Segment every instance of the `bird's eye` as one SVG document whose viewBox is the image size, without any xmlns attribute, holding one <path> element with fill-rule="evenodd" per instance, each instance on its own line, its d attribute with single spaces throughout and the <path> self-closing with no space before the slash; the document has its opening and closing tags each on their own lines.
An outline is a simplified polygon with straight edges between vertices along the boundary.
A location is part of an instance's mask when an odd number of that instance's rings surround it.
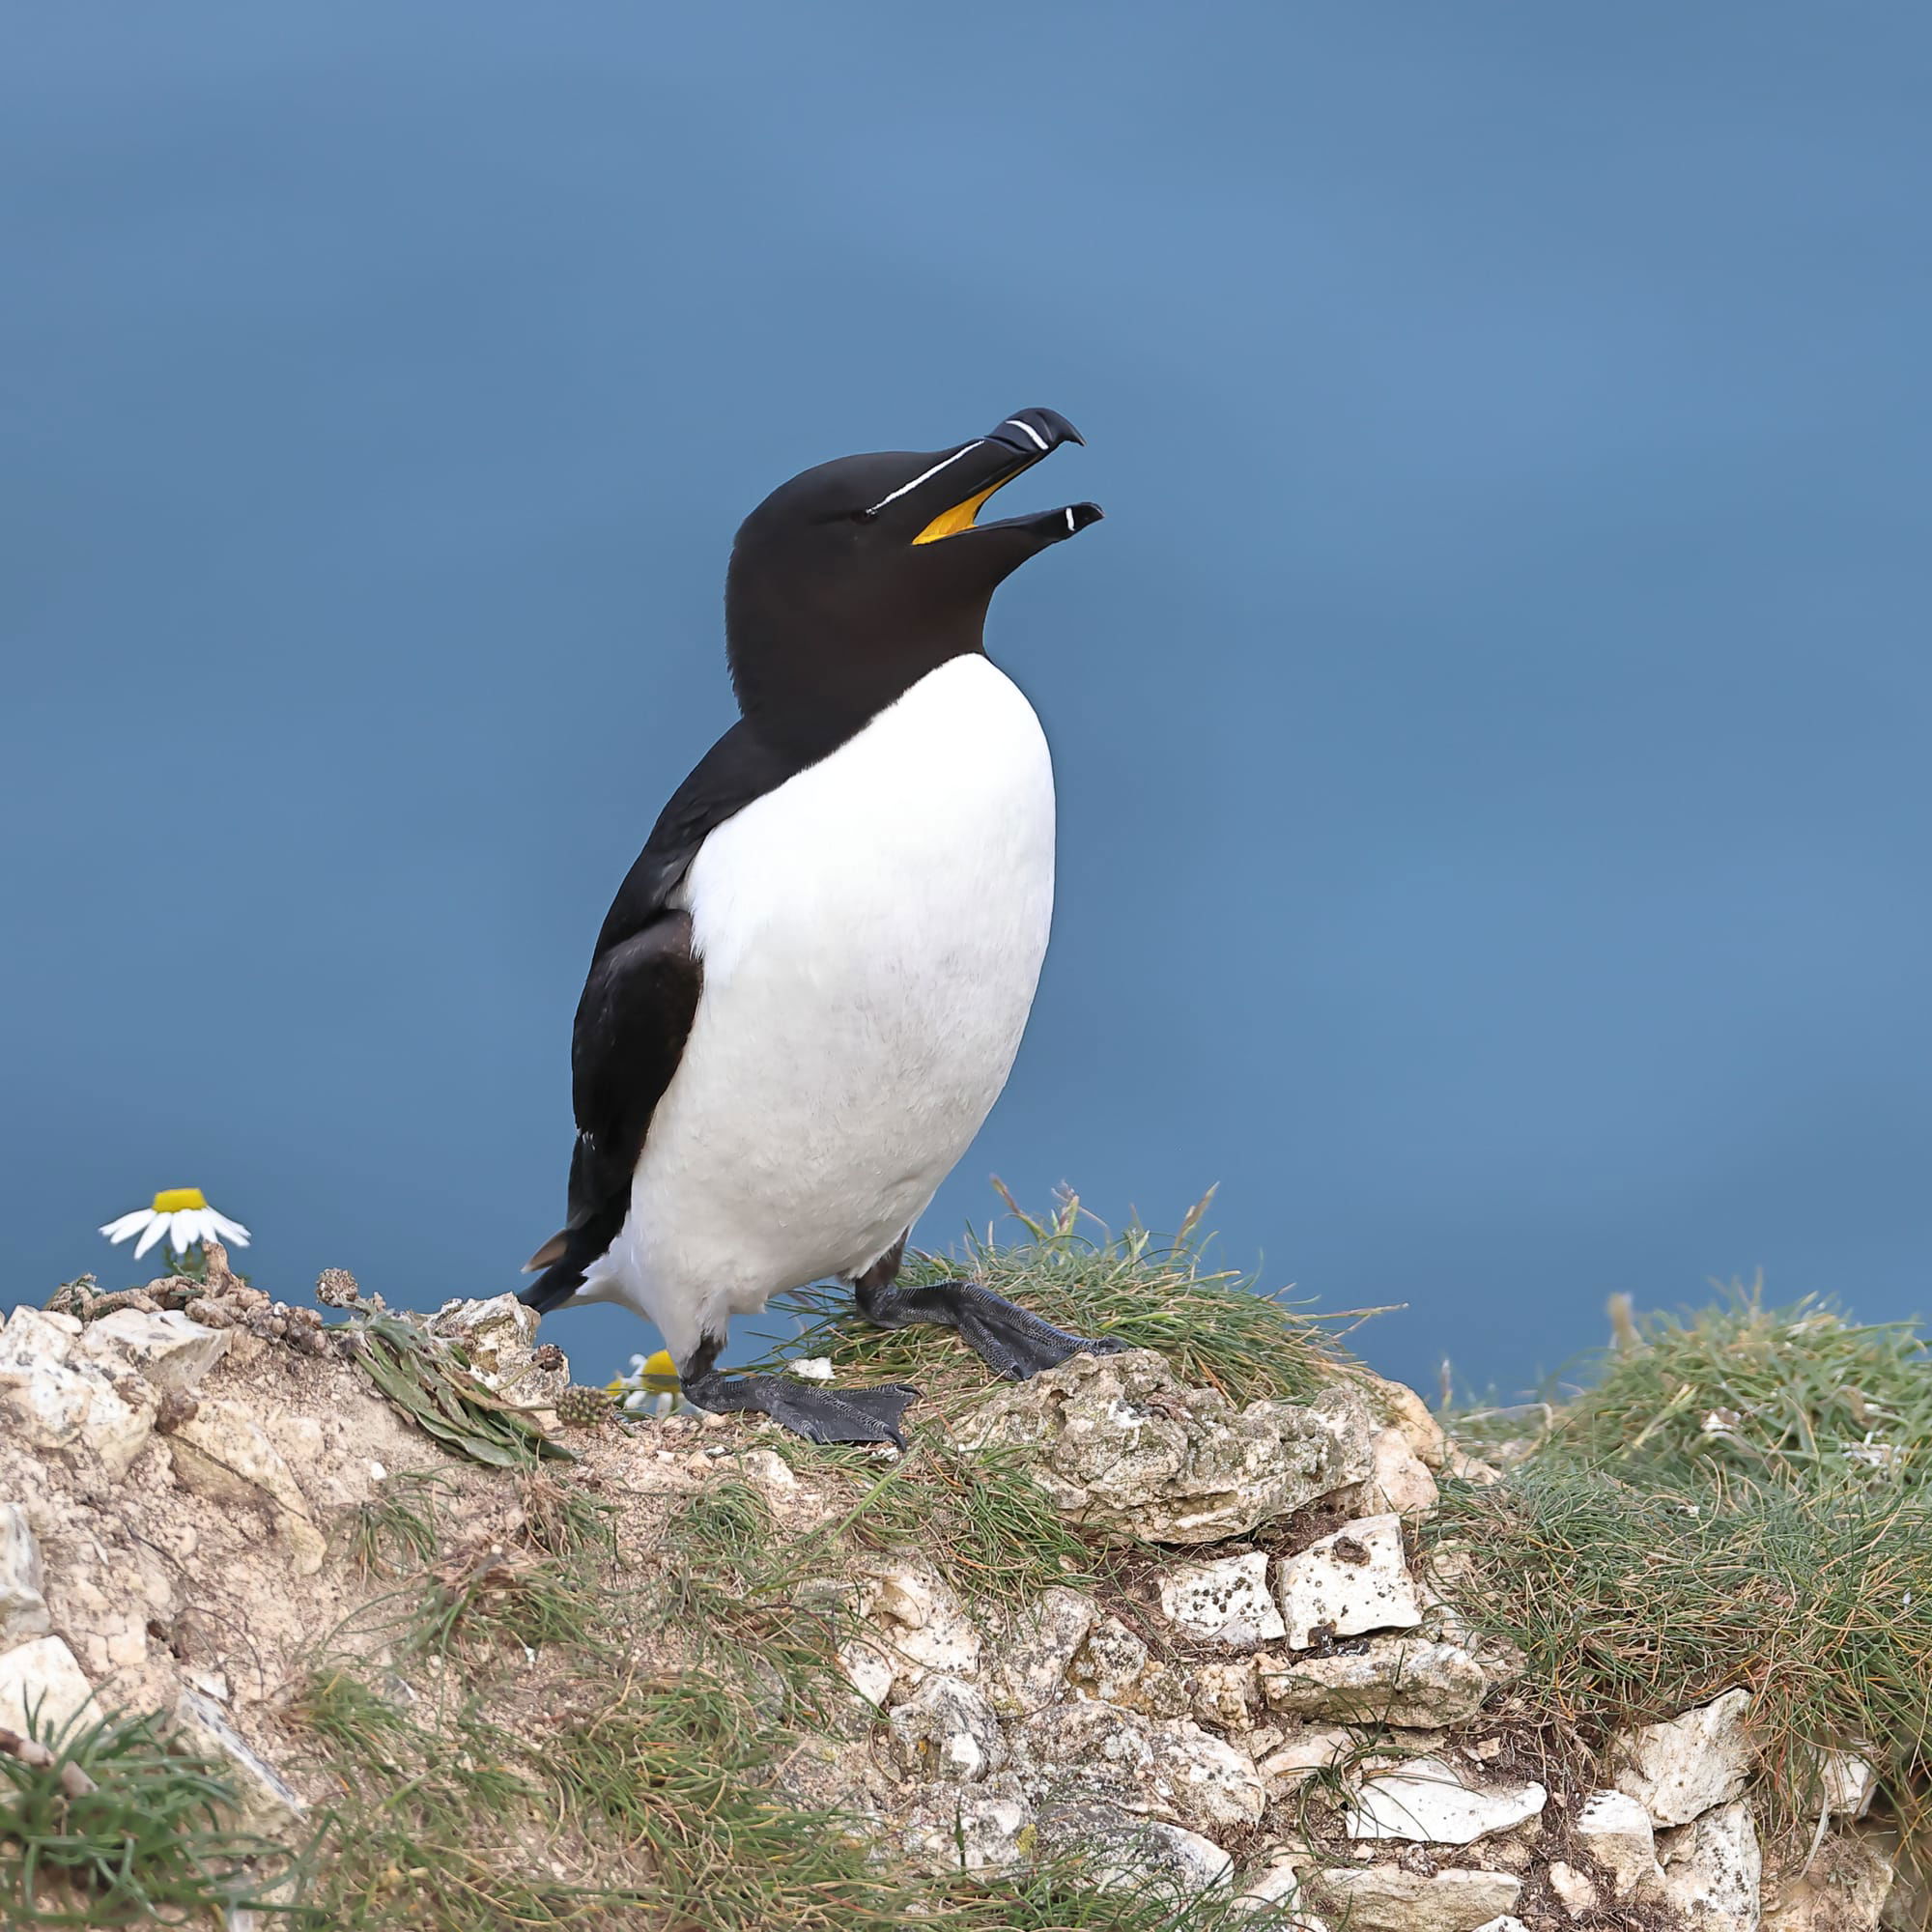
<svg viewBox="0 0 1932 1932">
<path fill-rule="evenodd" d="M 854 510 L 848 514 L 851 522 L 865 525 L 875 521 L 878 513 L 876 509 L 867 507 Z"/>
</svg>

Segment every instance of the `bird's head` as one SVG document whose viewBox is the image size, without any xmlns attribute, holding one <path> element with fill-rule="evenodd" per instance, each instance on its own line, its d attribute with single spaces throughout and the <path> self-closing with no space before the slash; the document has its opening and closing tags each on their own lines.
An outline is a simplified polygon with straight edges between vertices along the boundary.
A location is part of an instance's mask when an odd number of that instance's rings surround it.
<svg viewBox="0 0 1932 1932">
<path fill-rule="evenodd" d="M 981 647 L 983 620 L 993 591 L 1021 562 L 1102 518 L 1097 504 L 1086 502 L 983 523 L 978 514 L 995 493 L 1065 442 L 1083 441 L 1065 416 L 1037 408 L 1018 411 L 983 435 L 941 451 L 861 454 L 814 466 L 779 488 L 743 523 L 734 544 L 726 582 L 726 633 L 732 678 L 747 715 L 777 735 L 797 724 L 815 732 L 867 719 L 937 664 Z"/>
</svg>

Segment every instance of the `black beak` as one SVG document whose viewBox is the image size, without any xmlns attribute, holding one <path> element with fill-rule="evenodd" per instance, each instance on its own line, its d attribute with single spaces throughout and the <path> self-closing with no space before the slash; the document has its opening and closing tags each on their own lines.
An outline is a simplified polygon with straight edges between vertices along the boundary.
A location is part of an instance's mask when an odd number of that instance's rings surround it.
<svg viewBox="0 0 1932 1932">
<path fill-rule="evenodd" d="M 1040 407 L 1016 411 L 991 430 L 940 460 L 907 492 L 920 519 L 910 542 L 921 548 L 948 538 L 969 537 L 975 546 L 990 546 L 999 537 L 1020 538 L 1035 550 L 1066 538 L 1101 519 L 1099 506 L 1087 502 L 984 525 L 977 521 L 979 510 L 995 492 L 1038 463 L 1064 442 L 1085 442 L 1071 422 L 1057 412 Z"/>
<path fill-rule="evenodd" d="M 1005 443 L 1023 453 L 1031 460 L 1037 460 L 1065 442 L 1084 445 L 1084 439 L 1066 417 L 1050 409 L 1036 408 L 1017 411 L 986 434 L 985 440 Z"/>
</svg>

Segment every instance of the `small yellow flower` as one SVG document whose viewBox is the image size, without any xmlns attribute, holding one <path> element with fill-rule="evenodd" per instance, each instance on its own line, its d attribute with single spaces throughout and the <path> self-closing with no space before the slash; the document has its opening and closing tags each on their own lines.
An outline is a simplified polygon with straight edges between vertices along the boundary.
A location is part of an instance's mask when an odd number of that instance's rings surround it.
<svg viewBox="0 0 1932 1932">
<path fill-rule="evenodd" d="M 150 1208 L 132 1211 L 101 1227 L 99 1233 L 117 1244 L 139 1233 L 141 1236 L 133 1252 L 138 1260 L 166 1236 L 176 1254 L 185 1253 L 191 1244 L 217 1238 L 232 1246 L 246 1247 L 250 1238 L 247 1229 L 213 1210 L 198 1188 L 179 1188 L 156 1192 Z"/>
</svg>

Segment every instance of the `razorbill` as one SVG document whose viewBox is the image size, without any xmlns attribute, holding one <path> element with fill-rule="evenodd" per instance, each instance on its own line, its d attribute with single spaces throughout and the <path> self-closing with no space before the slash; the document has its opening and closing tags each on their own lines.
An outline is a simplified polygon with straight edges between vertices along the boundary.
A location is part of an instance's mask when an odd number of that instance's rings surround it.
<svg viewBox="0 0 1932 1932">
<path fill-rule="evenodd" d="M 977 1132 L 1006 1082 L 1028 1017 L 1048 936 L 1053 891 L 1055 801 L 1048 747 L 1031 705 L 982 648 L 991 593 L 1021 562 L 1101 518 L 1092 502 L 980 525 L 987 498 L 1078 432 L 1055 411 L 1029 408 L 948 450 L 853 456 L 810 469 L 771 494 L 737 531 L 725 583 L 726 658 L 741 715 L 673 794 L 605 917 L 576 1017 L 571 1050 L 576 1125 L 566 1225 L 527 1264 L 542 1275 L 521 1297 L 541 1312 L 574 1302 L 618 1300 L 659 1326 L 690 1400 L 708 1410 L 759 1410 L 814 1441 L 895 1442 L 912 1388 L 828 1391 L 788 1378 L 723 1375 L 715 1365 L 731 1316 L 761 1310 L 773 1294 L 831 1276 L 852 1283 L 861 1312 L 878 1324 L 947 1323 L 1003 1375 L 1022 1379 L 1099 1343 L 1063 1332 L 969 1280 L 909 1290 L 894 1285 L 908 1232 Z"/>
</svg>

